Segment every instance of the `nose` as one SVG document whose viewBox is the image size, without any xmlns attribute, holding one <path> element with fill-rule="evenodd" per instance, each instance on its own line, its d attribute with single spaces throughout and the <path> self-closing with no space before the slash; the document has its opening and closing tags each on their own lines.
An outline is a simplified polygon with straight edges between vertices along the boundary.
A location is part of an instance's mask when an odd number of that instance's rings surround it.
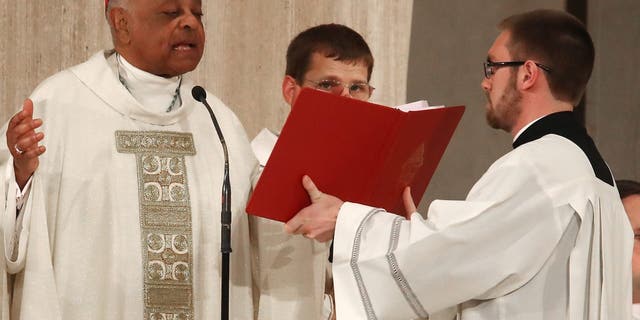
<svg viewBox="0 0 640 320">
<path fill-rule="evenodd" d="M 485 77 L 483 77 L 483 80 L 481 82 L 481 86 L 484 91 L 487 92 L 489 91 L 491 83 L 491 80 Z"/>
<path fill-rule="evenodd" d="M 342 90 L 340 94 L 340 96 L 346 97 L 350 97 L 351 96 L 350 94 L 349 87 L 347 86 L 342 86 Z"/>
<path fill-rule="evenodd" d="M 184 15 L 182 20 L 181 23 L 181 27 L 183 28 L 192 29 L 196 29 L 202 26 L 201 17 L 200 15 L 195 13 L 191 11 L 187 11 Z"/>
</svg>

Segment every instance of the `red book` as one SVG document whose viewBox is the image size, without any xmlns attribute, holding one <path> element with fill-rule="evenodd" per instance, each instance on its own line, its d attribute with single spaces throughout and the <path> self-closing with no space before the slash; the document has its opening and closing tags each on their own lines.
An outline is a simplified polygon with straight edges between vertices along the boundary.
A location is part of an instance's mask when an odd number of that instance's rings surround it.
<svg viewBox="0 0 640 320">
<path fill-rule="evenodd" d="M 339 96 L 312 89 L 303 89 L 296 101 L 254 191 L 247 208 L 249 214 L 285 222 L 311 202 L 301 183 L 303 175 L 309 175 L 320 190 L 344 200 L 382 208 L 400 214 L 405 212 L 402 202 L 402 192 L 406 186 L 411 186 L 414 202 L 419 203 L 464 111 L 464 106 L 432 108 L 406 112 L 393 108 Z"/>
</svg>

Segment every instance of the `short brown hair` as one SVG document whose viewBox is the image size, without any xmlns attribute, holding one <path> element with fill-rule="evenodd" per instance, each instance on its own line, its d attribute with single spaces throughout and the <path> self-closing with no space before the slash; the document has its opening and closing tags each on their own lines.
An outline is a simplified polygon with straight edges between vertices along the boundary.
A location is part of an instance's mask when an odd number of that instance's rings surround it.
<svg viewBox="0 0 640 320">
<path fill-rule="evenodd" d="M 554 97 L 560 100 L 571 102 L 574 106 L 578 104 L 583 95 L 592 71 L 594 62 L 594 47 L 591 37 L 583 24 L 575 17 L 565 12 L 554 10 L 537 10 L 511 16 L 502 21 L 499 25 L 500 30 L 509 31 L 511 38 L 507 47 L 514 60 L 525 60 L 530 59 L 550 67 L 552 71 L 547 73 L 550 90 Z"/>
<path fill-rule="evenodd" d="M 621 200 L 622 199 L 632 195 L 640 195 L 640 183 L 630 180 L 617 180 L 616 183 Z"/>
<path fill-rule="evenodd" d="M 286 74 L 294 78 L 299 83 L 301 83 L 305 74 L 308 70 L 312 54 L 317 52 L 323 54 L 328 58 L 332 58 L 338 61 L 355 62 L 363 62 L 367 67 L 368 71 L 367 80 L 370 80 L 374 62 L 374 60 L 368 45 L 360 34 L 348 27 L 340 24 L 323 24 L 307 29 L 296 36 L 289 45 L 286 56 Z"/>
</svg>

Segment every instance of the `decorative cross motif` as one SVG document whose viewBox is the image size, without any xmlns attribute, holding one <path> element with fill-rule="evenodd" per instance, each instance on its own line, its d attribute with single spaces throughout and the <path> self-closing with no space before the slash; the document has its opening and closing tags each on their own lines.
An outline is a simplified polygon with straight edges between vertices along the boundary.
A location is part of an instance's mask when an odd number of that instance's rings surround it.
<svg viewBox="0 0 640 320">
<path fill-rule="evenodd" d="M 144 320 L 193 320 L 193 293 L 192 272 L 193 268 L 191 212 L 186 171 L 185 156 L 195 154 L 192 135 L 173 132 L 155 132 L 116 131 L 116 144 L 118 152 L 135 154 L 138 174 L 141 234 L 141 242 L 143 255 L 144 297 L 145 303 Z"/>
</svg>

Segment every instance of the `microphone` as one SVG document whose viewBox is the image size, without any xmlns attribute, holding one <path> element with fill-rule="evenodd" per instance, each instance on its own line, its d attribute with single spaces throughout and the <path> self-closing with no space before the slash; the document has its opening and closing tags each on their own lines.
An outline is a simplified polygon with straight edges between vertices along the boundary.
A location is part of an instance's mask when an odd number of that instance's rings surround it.
<svg viewBox="0 0 640 320">
<path fill-rule="evenodd" d="M 212 110 L 206 99 L 206 91 L 200 86 L 194 86 L 192 90 L 192 95 L 195 100 L 201 102 L 206 108 L 210 116 L 222 146 L 224 155 L 224 173 L 222 191 L 221 222 L 221 242 L 222 264 L 222 282 L 221 309 L 222 319 L 228 319 L 229 315 L 229 256 L 232 251 L 231 244 L 231 193 L 229 173 L 229 159 L 227 146 L 222 131 Z"/>
<path fill-rule="evenodd" d="M 200 86 L 194 86 L 192 89 L 192 95 L 195 100 L 200 102 L 204 104 L 208 107 L 208 103 L 206 101 L 206 91 Z"/>
</svg>

